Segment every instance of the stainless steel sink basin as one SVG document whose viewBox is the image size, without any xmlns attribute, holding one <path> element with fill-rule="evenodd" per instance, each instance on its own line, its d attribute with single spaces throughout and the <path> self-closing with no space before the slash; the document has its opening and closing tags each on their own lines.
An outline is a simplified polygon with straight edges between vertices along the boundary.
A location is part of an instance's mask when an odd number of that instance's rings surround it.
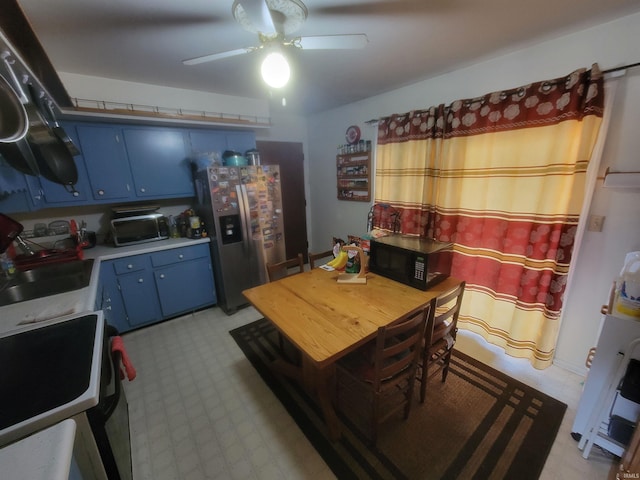
<svg viewBox="0 0 640 480">
<path fill-rule="evenodd" d="M 86 260 L 77 260 L 65 263 L 46 265 L 22 272 L 18 272 L 5 287 L 0 280 L 0 307 L 20 302 L 71 291 L 89 286 L 93 264 L 93 259 Z"/>
</svg>

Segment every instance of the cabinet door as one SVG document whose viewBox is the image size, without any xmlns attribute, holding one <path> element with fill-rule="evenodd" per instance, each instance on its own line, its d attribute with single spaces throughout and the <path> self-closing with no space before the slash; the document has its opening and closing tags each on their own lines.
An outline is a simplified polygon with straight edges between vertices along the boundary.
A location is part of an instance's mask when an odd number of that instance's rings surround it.
<svg viewBox="0 0 640 480">
<path fill-rule="evenodd" d="M 127 316 L 128 322 L 131 326 L 136 326 L 160 320 L 161 316 L 159 311 L 158 296 L 154 282 L 152 270 L 144 270 L 133 273 L 118 276 L 117 280 Z"/>
<path fill-rule="evenodd" d="M 227 150 L 230 150 L 238 152 L 244 155 L 247 150 L 254 149 L 256 148 L 256 144 L 255 135 L 253 132 L 241 132 L 226 132 Z"/>
<path fill-rule="evenodd" d="M 133 197 L 132 187 L 133 183 L 126 153 L 122 139 L 120 128 L 106 125 L 78 124 L 76 128 L 79 140 L 79 147 L 82 151 L 88 174 L 93 199 L 100 201 L 119 200 L 125 200 Z"/>
<path fill-rule="evenodd" d="M 40 184 L 38 178 L 30 175 L 26 175 L 11 167 L 0 155 L 0 211 L 6 214 L 13 213 L 27 212 L 40 208 L 42 201 L 42 196 Z"/>
<path fill-rule="evenodd" d="M 123 130 L 127 153 L 131 167 L 135 189 L 135 193 L 137 197 L 169 198 L 174 197 L 187 197 L 194 196 L 194 190 L 188 151 L 185 140 L 185 131 L 162 128 L 127 128 Z"/>
<path fill-rule="evenodd" d="M 127 319 L 121 295 L 111 262 L 102 262 L 100 267 L 99 282 L 96 297 L 96 309 L 103 311 L 104 317 L 106 322 L 118 329 L 119 333 L 124 333 L 132 328 Z"/>
<path fill-rule="evenodd" d="M 192 153 L 213 152 L 217 152 L 221 154 L 227 150 L 235 151 L 244 154 L 248 150 L 256 148 L 255 132 L 245 131 L 239 132 L 209 131 L 204 130 L 202 131 L 190 131 L 189 136 Z"/>
<path fill-rule="evenodd" d="M 191 152 L 195 154 L 200 153 L 217 152 L 221 155 L 227 148 L 227 142 L 224 132 L 210 131 L 202 130 L 204 131 L 190 131 L 189 136 L 191 147 Z"/>
<path fill-rule="evenodd" d="M 211 264 L 208 258 L 199 258 L 161 268 L 155 269 L 154 274 L 161 305 L 162 314 L 166 317 L 193 310 L 208 305 L 214 304 L 216 300 Z"/>
</svg>

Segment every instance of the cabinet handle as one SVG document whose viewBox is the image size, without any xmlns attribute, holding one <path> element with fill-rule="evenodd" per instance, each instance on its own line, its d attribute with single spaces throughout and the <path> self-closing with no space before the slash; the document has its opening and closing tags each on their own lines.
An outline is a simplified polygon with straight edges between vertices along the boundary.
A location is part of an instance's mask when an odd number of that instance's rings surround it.
<svg viewBox="0 0 640 480">
<path fill-rule="evenodd" d="M 145 193 L 146 191 L 146 190 L 143 186 L 141 189 L 140 187 L 140 192 Z"/>
<path fill-rule="evenodd" d="M 138 281 L 138 283 L 143 283 L 144 280 L 141 278 L 139 278 Z"/>
<path fill-rule="evenodd" d="M 132 269 L 133 267 L 133 265 L 132 264 L 128 264 L 127 267 L 127 269 Z"/>
<path fill-rule="evenodd" d="M 178 258 L 181 259 L 185 258 L 184 257 L 184 255 L 183 254 L 179 254 Z"/>
<path fill-rule="evenodd" d="M 160 279 L 164 279 L 165 277 L 165 275 L 164 274 L 160 274 Z"/>
<path fill-rule="evenodd" d="M 97 191 L 98 195 L 103 196 L 105 192 L 103 191 L 105 190 L 100 189 Z"/>
<path fill-rule="evenodd" d="M 110 305 L 106 307 L 105 310 L 112 310 L 112 308 Z"/>
<path fill-rule="evenodd" d="M 79 196 L 79 192 L 77 191 L 73 191 L 72 195 L 73 197 L 77 197 Z"/>
</svg>

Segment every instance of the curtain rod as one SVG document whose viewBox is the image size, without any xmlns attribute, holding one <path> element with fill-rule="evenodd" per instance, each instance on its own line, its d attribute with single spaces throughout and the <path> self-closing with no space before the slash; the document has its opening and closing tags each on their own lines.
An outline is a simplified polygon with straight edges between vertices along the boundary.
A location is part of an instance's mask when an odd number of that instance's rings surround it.
<svg viewBox="0 0 640 480">
<path fill-rule="evenodd" d="M 636 62 L 636 63 L 624 65 L 625 66 L 616 67 L 605 70 L 602 71 L 602 74 L 612 73 L 615 72 L 632 68 L 640 67 L 640 62 Z M 387 117 L 381 117 L 377 119 L 371 119 L 364 122 L 364 123 L 368 125 L 372 125 L 379 122 L 380 119 L 389 118 Z"/>
</svg>

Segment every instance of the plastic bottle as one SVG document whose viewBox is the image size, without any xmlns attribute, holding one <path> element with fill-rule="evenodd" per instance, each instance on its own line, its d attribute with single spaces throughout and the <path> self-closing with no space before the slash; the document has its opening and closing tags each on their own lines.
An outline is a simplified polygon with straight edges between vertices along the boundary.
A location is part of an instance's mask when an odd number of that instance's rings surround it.
<svg viewBox="0 0 640 480">
<path fill-rule="evenodd" d="M 5 276 L 9 277 L 9 278 L 13 276 L 16 272 L 16 268 L 12 258 L 4 251 L 0 256 L 1 269 Z"/>
<path fill-rule="evenodd" d="M 640 320 L 640 251 L 637 252 L 631 252 L 626 255 L 624 266 L 616 283 L 616 289 L 613 306 L 613 315 L 631 319 Z"/>
</svg>

